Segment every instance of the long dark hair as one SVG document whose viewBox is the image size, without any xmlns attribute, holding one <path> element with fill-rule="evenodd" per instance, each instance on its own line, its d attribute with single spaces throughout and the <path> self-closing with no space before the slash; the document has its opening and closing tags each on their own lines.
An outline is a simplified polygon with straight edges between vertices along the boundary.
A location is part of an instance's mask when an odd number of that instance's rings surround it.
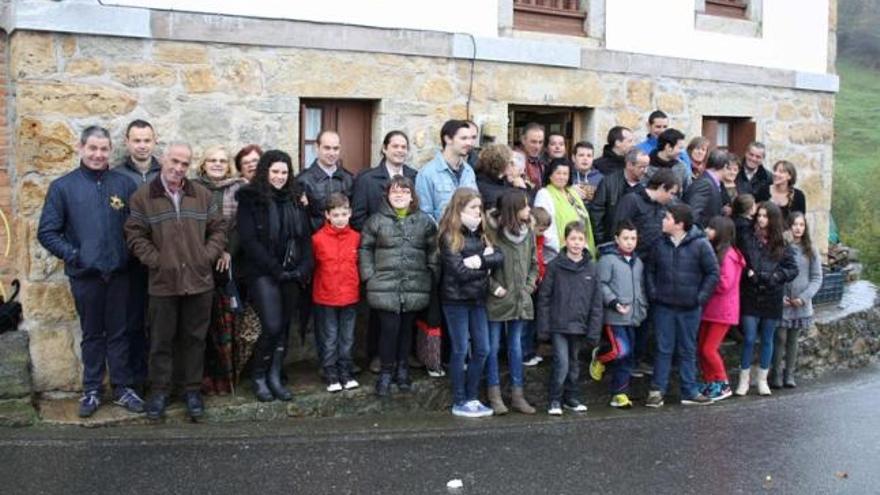
<svg viewBox="0 0 880 495">
<path fill-rule="evenodd" d="M 803 213 L 799 211 L 794 211 L 789 213 L 788 224 L 788 228 L 790 229 L 796 219 L 801 218 L 804 222 L 804 231 L 802 236 L 800 242 L 794 241 L 792 242 L 799 244 L 804 255 L 808 260 L 812 261 L 814 254 L 813 244 L 811 238 L 809 230 L 809 226 Z"/>
<path fill-rule="evenodd" d="M 771 257 L 777 260 L 781 259 L 785 248 L 785 242 L 783 234 L 784 228 L 783 216 L 781 210 L 776 204 L 771 201 L 764 201 L 759 204 L 758 208 L 758 212 L 763 209 L 766 213 L 768 220 L 767 227 L 764 233 Z M 760 230 L 758 223 L 756 213 L 755 224 L 755 230 Z"/>
<path fill-rule="evenodd" d="M 708 223 L 707 228 L 713 229 L 715 233 L 714 237 L 711 241 L 719 266 L 721 265 L 728 250 L 736 244 L 736 230 L 734 222 L 729 217 L 723 216 L 714 216 Z"/>
<path fill-rule="evenodd" d="M 294 172 L 290 155 L 283 151 L 275 149 L 271 149 L 262 154 L 258 163 L 254 179 L 249 186 L 266 198 L 272 197 L 275 190 L 269 182 L 269 169 L 271 165 L 278 162 L 282 162 L 287 165 L 288 173 L 288 181 L 280 192 L 286 193 L 292 198 L 297 198 L 300 194 L 299 188 L 294 178 Z"/>
<path fill-rule="evenodd" d="M 494 213 L 497 217 L 498 223 L 498 235 L 503 235 L 504 228 L 513 234 L 518 234 L 524 225 L 529 225 L 529 220 L 523 221 L 518 217 L 518 213 L 528 205 L 528 198 L 525 192 L 518 190 L 511 190 L 506 192 L 497 199 L 497 207 Z"/>
</svg>

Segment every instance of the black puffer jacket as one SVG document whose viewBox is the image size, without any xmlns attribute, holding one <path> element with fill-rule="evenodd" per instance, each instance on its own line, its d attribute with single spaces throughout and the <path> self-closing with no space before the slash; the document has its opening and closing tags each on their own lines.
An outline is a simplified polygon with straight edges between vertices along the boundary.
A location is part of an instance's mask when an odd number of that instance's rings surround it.
<svg viewBox="0 0 880 495">
<path fill-rule="evenodd" d="M 623 220 L 630 220 L 635 224 L 638 234 L 638 243 L 635 251 L 643 261 L 647 262 L 654 245 L 662 237 L 662 222 L 667 210 L 665 206 L 651 199 L 645 189 L 641 188 L 637 191 L 626 194 L 617 205 L 612 225 L 616 225 Z"/>
<path fill-rule="evenodd" d="M 704 305 L 713 294 L 720 276 L 718 263 L 712 247 L 702 231 L 695 224 L 676 247 L 668 236 L 663 236 L 655 245 L 647 267 L 646 286 L 650 302 L 681 308 L 689 309 Z"/>
<path fill-rule="evenodd" d="M 774 259 L 767 247 L 754 234 L 745 235 L 743 240 L 738 244 L 746 259 L 746 267 L 740 284 L 741 315 L 745 315 L 771 319 L 781 319 L 783 312 L 783 300 L 785 284 L 795 279 L 799 275 L 794 252 L 790 246 L 786 246 L 780 259 Z M 748 276 L 751 270 L 753 276 Z"/>
<path fill-rule="evenodd" d="M 497 207 L 497 202 L 499 198 L 509 191 L 517 191 L 521 190 L 512 185 L 504 177 L 496 178 L 489 177 L 479 173 L 476 178 L 477 185 L 484 207 L 488 210 Z M 522 190 L 525 194 L 526 191 Z"/>
<path fill-rule="evenodd" d="M 385 202 L 385 189 L 390 179 L 384 158 L 377 166 L 362 172 L 356 177 L 353 187 L 351 224 L 353 228 L 360 231 L 371 216 L 379 211 L 380 205 Z M 417 170 L 407 165 L 403 165 L 402 170 L 404 176 L 415 182 Z"/>
<path fill-rule="evenodd" d="M 252 278 L 263 276 L 278 277 L 283 270 L 282 265 L 284 256 L 277 253 L 286 251 L 285 246 L 292 242 L 292 251 L 296 251 L 296 260 L 293 267 L 299 274 L 300 282 L 307 282 L 311 277 L 314 265 L 311 247 L 311 240 L 307 214 L 298 201 L 291 197 L 282 199 L 293 204 L 292 235 L 285 239 L 270 240 L 273 236 L 270 232 L 270 201 L 276 201 L 276 198 L 267 198 L 253 187 L 245 186 L 235 194 L 238 201 L 237 220 L 240 246 L 243 254 L 241 266 L 237 267 L 237 275 Z"/>
<path fill-rule="evenodd" d="M 352 174 L 339 165 L 331 177 L 321 169 L 316 160 L 310 166 L 296 177 L 296 181 L 302 191 L 306 194 L 308 201 L 308 212 L 312 232 L 317 231 L 325 222 L 324 210 L 327 200 L 331 194 L 341 192 L 351 200 L 353 190 L 354 178 Z"/>
<path fill-rule="evenodd" d="M 482 238 L 482 229 L 473 232 L 463 227 L 462 232 L 465 240 L 462 250 L 457 253 L 453 253 L 445 236 L 440 239 L 440 254 L 442 258 L 441 302 L 451 304 L 485 304 L 488 293 L 490 270 L 500 268 L 503 262 L 503 253 L 496 247 L 491 255 L 483 255 L 486 246 Z M 474 255 L 480 256 L 482 263 L 479 269 L 471 269 L 466 267 L 463 260 Z"/>
<path fill-rule="evenodd" d="M 625 168 L 625 156 L 616 154 L 613 150 L 613 146 L 608 145 L 603 146 L 603 154 L 600 158 L 596 159 L 593 165 L 599 171 L 606 176 L 611 174 L 618 170 L 621 170 Z"/>
<path fill-rule="evenodd" d="M 614 229 L 615 212 L 619 202 L 626 193 L 641 190 L 644 186 L 639 182 L 631 186 L 627 181 L 623 170 L 619 170 L 605 176 L 599 184 L 592 202 L 588 204 L 595 241 L 597 245 L 612 241 Z"/>
<path fill-rule="evenodd" d="M 573 262 L 563 250 L 554 260 L 547 265 L 547 271 L 539 289 L 537 317 L 538 333 L 544 337 L 551 333 L 556 333 L 586 336 L 588 342 L 593 343 L 597 342 L 601 332 L 603 317 L 603 299 L 596 265 L 586 254 L 580 262 Z"/>
<path fill-rule="evenodd" d="M 438 280 L 439 270 L 438 250 L 436 240 L 437 228 L 432 218 L 418 209 L 402 219 L 398 218 L 386 201 L 379 204 L 379 211 L 368 219 L 361 230 L 361 243 L 359 251 L 359 264 L 361 280 L 366 284 L 368 302 L 371 308 L 392 312 L 411 312 L 421 310 L 428 306 L 434 281 Z"/>
</svg>

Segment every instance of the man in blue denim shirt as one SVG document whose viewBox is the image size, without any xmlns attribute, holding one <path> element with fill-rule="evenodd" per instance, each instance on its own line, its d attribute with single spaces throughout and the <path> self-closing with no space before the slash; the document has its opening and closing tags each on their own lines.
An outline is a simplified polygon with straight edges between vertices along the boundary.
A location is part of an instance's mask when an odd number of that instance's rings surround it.
<svg viewBox="0 0 880 495">
<path fill-rule="evenodd" d="M 471 165 L 467 163 L 465 158 L 474 146 L 474 134 L 470 131 L 468 123 L 462 120 L 449 120 L 442 126 L 441 133 L 442 151 L 437 153 L 435 157 L 421 168 L 416 178 L 416 192 L 418 196 L 421 210 L 439 222 L 445 208 L 457 188 L 468 187 L 477 190 L 475 174 Z"/>
<path fill-rule="evenodd" d="M 136 188 L 135 182 L 116 171 L 109 170 L 110 136 L 106 129 L 92 125 L 83 131 L 78 148 L 82 159 L 77 169 L 52 182 L 45 200 L 38 228 L 38 241 L 51 253 L 64 261 L 82 330 L 81 352 L 83 364 L 83 395 L 78 413 L 82 417 L 90 417 L 100 405 L 106 363 L 109 367 L 110 382 L 114 389 L 115 402 L 132 412 L 143 413 L 144 403 L 131 387 L 133 379 L 129 357 L 131 338 L 127 325 L 127 306 L 129 291 L 129 255 L 122 228 L 129 214 L 128 200 Z"/>
</svg>

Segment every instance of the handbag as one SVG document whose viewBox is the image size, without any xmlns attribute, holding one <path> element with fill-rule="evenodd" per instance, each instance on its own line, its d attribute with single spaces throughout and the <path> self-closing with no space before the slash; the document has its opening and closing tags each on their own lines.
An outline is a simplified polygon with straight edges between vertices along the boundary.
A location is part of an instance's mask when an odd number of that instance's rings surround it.
<svg viewBox="0 0 880 495">
<path fill-rule="evenodd" d="M 417 358 L 425 365 L 428 370 L 442 370 L 441 355 L 441 350 L 442 332 L 440 326 L 431 326 L 425 321 L 420 319 L 416 321 L 416 326 L 417 330 L 416 337 L 416 350 Z"/>
<path fill-rule="evenodd" d="M 10 331 L 18 330 L 18 326 L 22 319 L 22 307 L 21 303 L 15 300 L 20 290 L 20 283 L 17 278 L 10 283 L 15 289 L 6 301 L 0 296 L 0 334 Z"/>
</svg>

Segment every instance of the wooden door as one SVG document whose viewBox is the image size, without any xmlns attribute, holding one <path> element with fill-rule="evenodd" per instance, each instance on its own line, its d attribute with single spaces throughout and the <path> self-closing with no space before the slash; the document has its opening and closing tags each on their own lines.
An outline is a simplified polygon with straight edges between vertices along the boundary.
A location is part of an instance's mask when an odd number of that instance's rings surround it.
<svg viewBox="0 0 880 495">
<path fill-rule="evenodd" d="M 315 160 L 317 149 L 316 137 L 323 130 L 334 130 L 340 135 L 340 163 L 345 169 L 354 174 L 371 166 L 371 147 L 373 102 L 360 100 L 305 100 L 301 102 L 300 115 L 300 151 L 299 162 L 301 171 L 309 166 Z"/>
</svg>

